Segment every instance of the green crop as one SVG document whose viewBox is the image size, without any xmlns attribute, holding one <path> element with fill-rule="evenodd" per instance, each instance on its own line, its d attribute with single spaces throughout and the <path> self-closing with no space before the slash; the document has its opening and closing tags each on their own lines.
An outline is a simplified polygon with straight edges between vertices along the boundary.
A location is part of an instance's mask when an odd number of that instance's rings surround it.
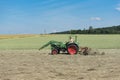
<svg viewBox="0 0 120 80">
<path fill-rule="evenodd" d="M 43 45 L 49 41 L 52 40 L 58 41 L 65 42 L 69 40 L 69 36 L 71 35 L 66 35 L 67 34 L 63 35 L 36 35 L 31 37 L 17 38 L 0 39 L 0 49 L 38 49 Z M 101 48 L 114 49 L 119 48 L 120 50 L 120 35 L 77 35 L 78 37 L 78 42 L 81 44 L 78 46 L 87 46 L 93 48 Z M 49 47 L 45 49 L 51 48 Z"/>
</svg>

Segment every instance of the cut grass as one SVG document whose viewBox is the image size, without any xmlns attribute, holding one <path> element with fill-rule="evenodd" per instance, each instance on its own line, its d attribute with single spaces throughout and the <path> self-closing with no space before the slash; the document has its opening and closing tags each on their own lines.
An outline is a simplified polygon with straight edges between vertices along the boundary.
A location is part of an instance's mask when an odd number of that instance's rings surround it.
<svg viewBox="0 0 120 80">
<path fill-rule="evenodd" d="M 0 35 L 0 39 L 7 39 L 18 38 L 22 38 L 36 36 L 33 34 L 17 34 L 13 35 Z"/>
<path fill-rule="evenodd" d="M 38 49 L 43 45 L 47 43 L 48 41 L 52 40 L 65 42 L 68 41 L 70 35 L 33 35 L 30 37 L 24 37 L 20 36 L 23 38 L 16 37 L 18 38 L 9 38 L 9 35 L 8 38 L 4 39 L 0 39 L 0 49 L 4 49 L 2 50 L 7 49 Z M 78 41 L 80 44 L 80 46 L 87 46 L 92 48 L 111 49 L 120 49 L 120 35 L 77 35 L 78 37 Z M 50 48 L 49 46 L 48 48 L 44 48 L 46 49 Z"/>
</svg>

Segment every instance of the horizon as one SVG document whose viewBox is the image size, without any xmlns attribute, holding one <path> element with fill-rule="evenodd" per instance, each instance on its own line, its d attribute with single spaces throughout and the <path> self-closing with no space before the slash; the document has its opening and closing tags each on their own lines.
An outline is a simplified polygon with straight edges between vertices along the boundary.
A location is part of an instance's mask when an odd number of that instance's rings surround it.
<svg viewBox="0 0 120 80">
<path fill-rule="evenodd" d="M 118 0 L 76 0 L 4 0 L 0 1 L 0 34 L 41 34 L 48 33 L 65 31 L 70 30 L 85 29 L 83 28 L 87 29 L 90 27 L 88 26 L 93 26 L 93 28 L 98 28 L 115 26 L 120 25 L 120 1 Z"/>
</svg>

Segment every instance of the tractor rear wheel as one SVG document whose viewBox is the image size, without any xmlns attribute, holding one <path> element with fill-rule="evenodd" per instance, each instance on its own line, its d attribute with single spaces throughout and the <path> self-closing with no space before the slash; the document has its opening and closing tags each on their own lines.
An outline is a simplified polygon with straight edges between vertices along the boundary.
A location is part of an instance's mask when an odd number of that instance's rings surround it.
<svg viewBox="0 0 120 80">
<path fill-rule="evenodd" d="M 77 45 L 73 43 L 68 45 L 67 46 L 67 52 L 71 55 L 77 54 L 77 53 L 79 49 Z"/>
<path fill-rule="evenodd" d="M 56 55 L 60 52 L 56 49 L 53 49 L 51 52 L 52 55 Z"/>
</svg>

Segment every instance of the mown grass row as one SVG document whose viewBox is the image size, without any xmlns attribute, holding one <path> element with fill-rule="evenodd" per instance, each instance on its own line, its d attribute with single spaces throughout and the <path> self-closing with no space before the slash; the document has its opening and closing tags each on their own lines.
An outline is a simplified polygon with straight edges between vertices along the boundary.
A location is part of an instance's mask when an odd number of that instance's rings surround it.
<svg viewBox="0 0 120 80">
<path fill-rule="evenodd" d="M 43 45 L 47 43 L 48 41 L 52 40 L 65 42 L 68 41 L 70 35 L 33 35 L 35 36 L 27 37 L 20 38 L 18 37 L 19 38 L 14 38 L 0 39 L 0 49 L 4 50 L 5 49 L 38 49 Z M 77 35 L 78 37 L 78 42 L 81 44 L 78 46 L 87 46 L 93 48 L 100 48 L 104 49 L 102 48 L 113 49 L 120 49 L 120 35 Z M 49 46 L 48 48 L 44 48 L 46 49 L 50 48 Z"/>
<path fill-rule="evenodd" d="M 19 38 L 32 37 L 36 35 L 32 34 L 16 34 L 14 35 L 0 35 L 0 39 L 10 39 L 15 38 Z"/>
</svg>

